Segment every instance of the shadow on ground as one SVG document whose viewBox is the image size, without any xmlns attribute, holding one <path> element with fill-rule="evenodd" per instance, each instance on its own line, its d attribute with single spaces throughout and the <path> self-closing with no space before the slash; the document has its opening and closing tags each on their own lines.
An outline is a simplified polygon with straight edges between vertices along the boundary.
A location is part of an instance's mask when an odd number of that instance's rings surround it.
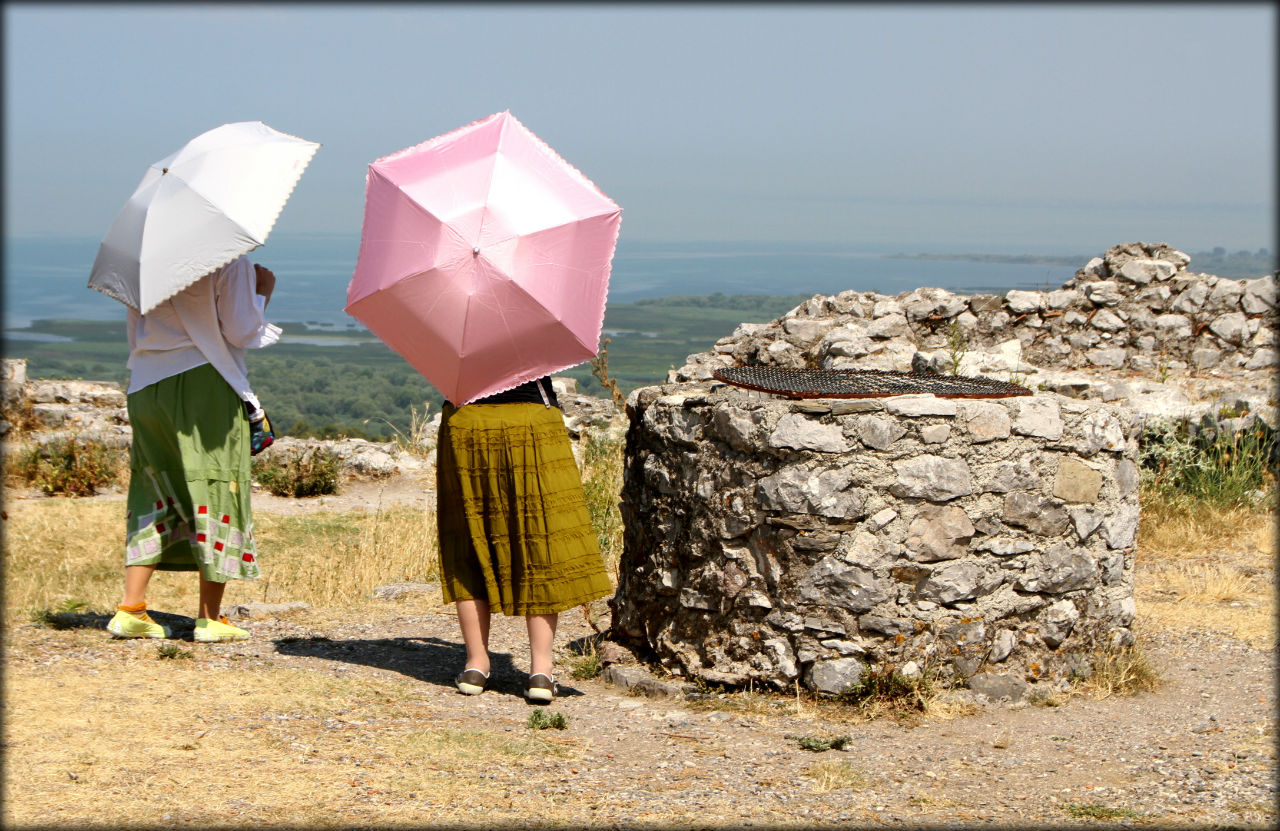
<svg viewBox="0 0 1280 831">
<path fill-rule="evenodd" d="M 399 673 L 416 680 L 443 687 L 454 688 L 456 675 L 464 669 L 465 651 L 462 644 L 431 637 L 336 640 L 325 637 L 286 637 L 275 640 L 275 649 L 279 654 L 356 664 Z M 491 656 L 489 692 L 523 697 L 526 674 L 514 664 L 511 654 L 494 652 Z M 583 695 L 581 691 L 560 683 L 560 695 L 564 697 Z"/>
</svg>

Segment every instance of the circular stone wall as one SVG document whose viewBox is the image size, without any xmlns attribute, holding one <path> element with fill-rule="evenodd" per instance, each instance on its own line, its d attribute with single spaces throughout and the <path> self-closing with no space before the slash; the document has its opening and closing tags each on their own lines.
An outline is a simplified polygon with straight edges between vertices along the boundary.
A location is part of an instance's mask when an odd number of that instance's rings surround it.
<svg viewBox="0 0 1280 831">
<path fill-rule="evenodd" d="M 782 689 L 798 681 L 820 693 L 841 693 L 874 666 L 959 681 L 993 697 L 1023 697 L 1030 684 L 1088 674 L 1097 650 L 1132 643 L 1134 542 L 1138 523 L 1137 417 L 1125 408 L 1046 394 L 1006 399 L 944 399 L 924 394 L 875 399 L 782 400 L 718 383 L 687 383 L 637 389 L 630 398 L 622 508 L 627 531 L 613 610 L 615 636 L 651 654 L 674 673 L 732 685 L 763 682 Z"/>
</svg>

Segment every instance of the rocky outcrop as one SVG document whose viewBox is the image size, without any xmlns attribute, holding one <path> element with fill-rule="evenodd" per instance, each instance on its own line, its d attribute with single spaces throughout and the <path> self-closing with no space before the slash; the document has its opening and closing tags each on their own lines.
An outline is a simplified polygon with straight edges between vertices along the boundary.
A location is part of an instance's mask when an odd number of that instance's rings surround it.
<svg viewBox="0 0 1280 831">
<path fill-rule="evenodd" d="M 1087 663 L 1092 650 L 1131 643 L 1133 549 L 1138 520 L 1136 453 L 1140 420 L 1128 408 L 1053 395 L 987 400 L 941 399 L 928 395 L 852 400 L 781 400 L 713 382 L 674 384 L 637 390 L 630 398 L 623 504 L 625 544 L 613 606 L 615 634 L 682 676 L 729 684 L 764 683 L 785 689 L 797 681 L 824 694 L 844 691 L 872 665 L 927 667 L 939 677 L 1020 685 L 1064 678 Z"/>
</svg>

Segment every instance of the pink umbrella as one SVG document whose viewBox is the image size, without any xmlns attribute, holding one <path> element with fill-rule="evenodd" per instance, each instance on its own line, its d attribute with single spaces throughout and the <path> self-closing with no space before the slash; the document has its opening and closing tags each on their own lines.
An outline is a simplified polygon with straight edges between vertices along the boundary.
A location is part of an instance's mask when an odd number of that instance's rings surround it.
<svg viewBox="0 0 1280 831">
<path fill-rule="evenodd" d="M 456 406 L 586 361 L 597 354 L 612 259 L 620 226 L 620 207 L 506 111 L 380 159 L 369 165 L 362 241 L 345 309 L 406 360 Z"/>
</svg>

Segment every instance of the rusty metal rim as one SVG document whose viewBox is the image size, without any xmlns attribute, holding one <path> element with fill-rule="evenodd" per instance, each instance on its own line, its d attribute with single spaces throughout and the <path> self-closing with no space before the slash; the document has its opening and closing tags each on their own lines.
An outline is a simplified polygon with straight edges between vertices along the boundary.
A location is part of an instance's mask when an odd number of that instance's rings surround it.
<svg viewBox="0 0 1280 831">
<path fill-rule="evenodd" d="M 941 398 L 987 399 L 1033 395 L 1032 391 L 1024 386 L 979 376 L 946 376 L 935 373 L 899 372 L 888 370 L 813 370 L 757 366 L 719 368 L 713 371 L 713 377 L 727 384 L 790 399 L 828 398 L 847 399 L 880 398 L 908 394 L 931 394 Z M 841 384 L 855 384 L 860 379 L 874 379 L 900 385 L 901 389 L 840 391 L 831 387 L 813 386 L 814 376 L 818 376 L 817 380 L 830 379 Z M 769 375 L 776 376 L 794 375 L 802 383 L 807 381 L 811 386 L 798 389 L 768 384 Z M 765 381 L 751 376 L 757 374 L 766 376 Z"/>
</svg>

